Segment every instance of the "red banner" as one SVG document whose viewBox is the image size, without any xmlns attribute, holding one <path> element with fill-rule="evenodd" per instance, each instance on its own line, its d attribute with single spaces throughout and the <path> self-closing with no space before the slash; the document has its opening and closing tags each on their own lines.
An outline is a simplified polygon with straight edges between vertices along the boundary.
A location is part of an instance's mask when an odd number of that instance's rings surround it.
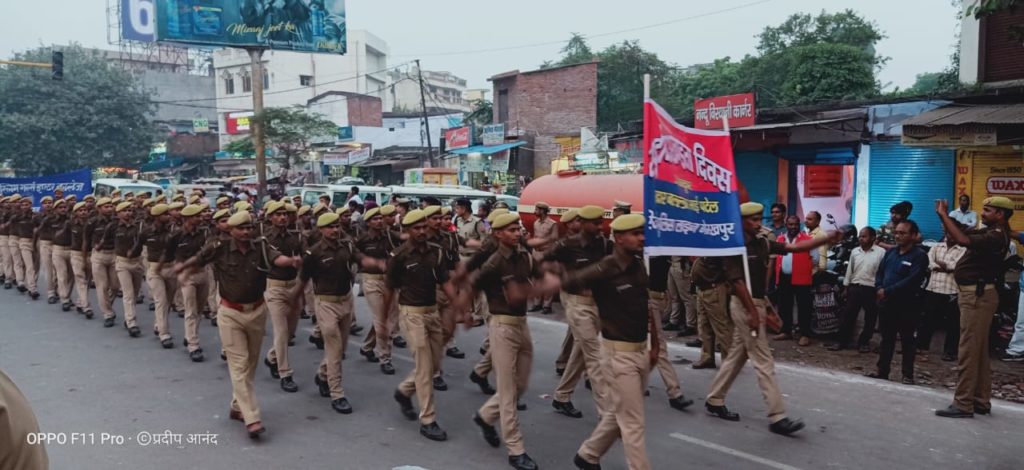
<svg viewBox="0 0 1024 470">
<path fill-rule="evenodd" d="M 459 128 L 446 129 L 445 133 L 446 149 L 451 150 L 465 148 L 470 146 L 470 127 L 461 127 Z"/>
<path fill-rule="evenodd" d="M 755 124 L 756 118 L 755 98 L 753 93 L 748 93 L 695 100 L 694 107 L 694 117 L 695 127 L 699 129 L 724 129 L 724 119 L 727 115 L 730 128 L 751 126 Z"/>
</svg>

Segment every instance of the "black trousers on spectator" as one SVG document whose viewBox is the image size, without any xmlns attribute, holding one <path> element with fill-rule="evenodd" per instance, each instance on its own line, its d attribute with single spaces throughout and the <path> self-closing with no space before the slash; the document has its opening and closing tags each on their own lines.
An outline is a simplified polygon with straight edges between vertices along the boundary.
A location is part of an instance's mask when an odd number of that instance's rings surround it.
<svg viewBox="0 0 1024 470">
<path fill-rule="evenodd" d="M 796 301 L 799 332 L 803 336 L 811 336 L 811 323 L 813 311 L 813 302 L 811 286 L 793 286 L 791 280 L 792 276 L 780 272 L 778 283 L 778 301 L 779 313 L 783 321 L 782 333 L 793 333 L 793 313 L 794 297 Z"/>
<path fill-rule="evenodd" d="M 838 342 L 844 348 L 849 346 L 856 327 L 856 322 L 861 310 L 865 312 L 863 326 L 857 342 L 857 346 L 865 346 L 869 344 L 873 336 L 878 314 L 878 307 L 876 301 L 876 289 L 872 286 L 854 285 L 848 286 L 846 302 L 841 313 L 841 321 Z"/>
<path fill-rule="evenodd" d="M 948 295 L 931 292 L 925 292 L 924 305 L 921 322 L 917 332 L 917 350 L 925 352 L 929 351 L 934 332 L 939 324 L 946 332 L 942 353 L 953 356 L 957 356 L 959 339 L 959 319 L 960 315 L 956 295 Z"/>
<path fill-rule="evenodd" d="M 878 365 L 878 370 L 883 377 L 888 377 L 891 368 L 891 364 L 895 351 L 897 333 L 900 337 L 902 349 L 902 377 L 913 377 L 916 346 L 914 337 L 921 310 L 921 301 L 919 297 L 911 295 L 902 298 L 894 297 L 886 298 L 881 306 L 879 318 L 882 337 Z"/>
</svg>

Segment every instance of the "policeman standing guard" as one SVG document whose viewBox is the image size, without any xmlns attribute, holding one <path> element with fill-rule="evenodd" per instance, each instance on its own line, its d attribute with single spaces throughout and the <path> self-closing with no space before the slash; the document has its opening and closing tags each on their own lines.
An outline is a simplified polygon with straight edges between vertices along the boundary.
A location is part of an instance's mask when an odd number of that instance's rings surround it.
<svg viewBox="0 0 1024 470">
<path fill-rule="evenodd" d="M 739 415 L 726 409 L 725 400 L 727 392 L 749 357 L 757 374 L 758 384 L 767 403 L 771 432 L 784 435 L 792 434 L 804 428 L 804 422 L 787 418 L 783 401 L 774 375 L 774 363 L 768 343 L 765 320 L 765 297 L 767 269 L 771 253 L 782 255 L 792 252 L 807 252 L 836 240 L 842 235 L 835 231 L 828 236 L 793 244 L 783 244 L 758 236 L 763 215 L 763 204 L 749 202 L 741 205 L 742 225 L 747 251 L 746 257 L 734 256 L 727 259 L 723 264 L 733 291 L 729 303 L 729 310 L 734 322 L 734 330 L 731 348 L 712 384 L 704 406 L 710 414 L 728 421 L 739 421 Z M 746 285 L 743 262 L 748 262 L 751 285 Z"/>
<path fill-rule="evenodd" d="M 210 282 L 205 269 L 193 272 L 186 272 L 179 274 L 178 279 L 180 288 L 185 306 L 185 339 L 184 343 L 188 350 L 190 358 L 193 362 L 202 362 L 204 358 L 203 351 L 199 344 L 199 338 L 198 329 L 201 304 L 205 299 Z M 169 262 L 183 263 L 199 253 L 206 243 L 206 231 L 200 229 L 201 220 L 197 217 L 202 210 L 202 206 L 190 205 L 181 210 L 181 214 L 184 219 L 184 225 L 172 235 L 165 250 L 164 261 Z"/>
<path fill-rule="evenodd" d="M 361 354 L 371 362 L 380 362 L 381 371 L 387 375 L 394 375 L 395 369 L 391 360 L 391 339 L 393 324 L 397 321 L 398 311 L 396 303 L 384 304 L 385 298 L 393 298 L 393 294 L 387 294 L 384 270 L 372 267 L 363 269 L 362 274 L 363 291 L 373 316 L 373 322 L 361 348 Z M 380 261 L 386 268 L 386 263 L 399 244 L 400 236 L 385 226 L 381 209 L 376 207 L 367 211 L 363 218 L 367 224 L 367 230 L 356 242 L 357 249 L 365 255 Z M 374 351 L 375 346 L 378 352 Z"/>
<path fill-rule="evenodd" d="M 232 215 L 228 222 L 232 229 L 232 241 L 216 240 L 206 245 L 194 256 L 176 266 L 176 272 L 183 273 L 212 263 L 218 279 L 221 300 L 218 311 L 220 339 L 226 354 L 232 385 L 232 399 L 229 418 L 245 422 L 249 438 L 256 439 L 265 431 L 254 392 L 254 376 L 258 363 L 265 329 L 267 309 L 263 299 L 267 276 L 271 266 L 300 268 L 301 258 L 284 256 L 267 246 L 266 241 L 252 241 L 252 219 L 248 211 L 243 211 Z"/>
<path fill-rule="evenodd" d="M 164 261 L 170 238 L 171 224 L 168 204 L 159 203 L 153 206 L 149 212 L 152 218 L 150 225 L 143 230 L 139 237 L 146 247 L 146 255 L 149 261 L 146 276 L 150 294 L 153 298 L 155 303 L 155 328 L 154 332 L 158 337 L 163 348 L 168 349 L 173 347 L 172 336 L 169 332 L 168 317 L 174 294 L 177 290 L 177 277 L 174 272 L 172 264 Z"/>
<path fill-rule="evenodd" d="M 997 196 L 984 199 L 981 218 L 985 228 L 962 231 L 949 216 L 948 202 L 944 200 L 936 201 L 935 209 L 949 237 L 968 250 L 956 265 L 954 276 L 959 292 L 958 299 L 961 315 L 958 354 L 958 376 L 953 403 L 948 408 L 936 411 L 936 416 L 967 419 L 975 414 L 991 414 L 991 371 L 989 353 L 989 335 L 992 319 L 999 303 L 996 283 L 1001 282 L 1002 264 L 1008 249 L 1010 236 L 1009 221 L 1014 211 L 1014 202 L 1005 197 Z"/>
<path fill-rule="evenodd" d="M 473 283 L 475 289 L 482 290 L 487 296 L 490 318 L 489 323 L 490 351 L 497 378 L 497 391 L 478 411 L 473 420 L 482 429 L 485 440 L 493 447 L 500 445 L 494 422 L 499 421 L 506 446 L 510 465 L 518 470 L 532 470 L 540 468 L 526 453 L 520 428 L 517 407 L 518 397 L 525 392 L 532 367 L 533 347 L 526 316 L 526 308 L 533 280 L 540 277 L 539 263 L 535 263 L 530 252 L 520 244 L 521 228 L 518 214 L 509 213 L 497 217 L 492 225 L 492 235 L 499 241 L 499 247 L 482 266 Z"/>
<path fill-rule="evenodd" d="M 142 289 L 143 272 L 140 257 L 143 246 L 140 236 L 142 223 L 133 220 L 133 202 L 122 202 L 116 207 L 118 220 L 115 231 L 115 248 L 116 262 L 115 267 L 123 294 L 122 301 L 126 327 L 131 337 L 140 337 L 141 331 L 137 324 L 135 306 L 137 302 L 137 297 Z"/>
<path fill-rule="evenodd" d="M 403 415 L 410 420 L 416 419 L 417 415 L 412 405 L 411 396 L 416 393 L 421 409 L 419 415 L 421 435 L 431 440 L 442 441 L 447 440 L 447 434 L 437 425 L 432 383 L 436 365 L 440 363 L 444 345 L 444 333 L 437 305 L 437 285 L 441 286 L 450 299 L 455 296 L 455 290 L 448 280 L 448 267 L 445 262 L 443 250 L 439 245 L 429 242 L 426 216 L 422 210 L 411 210 L 403 217 L 402 224 L 409 238 L 396 252 L 388 264 L 386 272 L 387 287 L 392 290 L 399 289 L 398 296 L 401 328 L 407 339 L 415 360 L 415 369 L 399 386 L 394 395 Z M 385 304 L 391 302 L 390 298 L 386 298 Z"/>
<path fill-rule="evenodd" d="M 288 344 L 297 327 L 298 305 L 291 297 L 291 290 L 296 286 L 298 270 L 291 267 L 276 267 L 271 267 L 267 277 L 267 290 L 264 295 L 270 315 L 273 328 L 273 344 L 264 360 L 273 378 L 279 379 L 281 390 L 292 393 L 299 391 L 293 379 L 293 372 L 289 358 Z M 265 217 L 271 226 L 261 230 L 263 236 L 270 247 L 286 256 L 300 256 L 302 252 L 301 240 L 298 234 L 290 231 L 288 227 L 288 213 L 284 202 L 272 201 L 265 207 Z"/>
</svg>

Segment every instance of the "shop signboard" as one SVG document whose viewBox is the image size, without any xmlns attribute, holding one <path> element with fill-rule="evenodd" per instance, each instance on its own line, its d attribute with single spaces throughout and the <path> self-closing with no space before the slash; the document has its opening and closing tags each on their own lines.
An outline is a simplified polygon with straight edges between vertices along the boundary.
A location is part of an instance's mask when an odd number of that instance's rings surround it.
<svg viewBox="0 0 1024 470">
<path fill-rule="evenodd" d="M 210 131 L 209 124 L 209 120 L 204 118 L 193 118 L 193 133 L 206 133 Z"/>
<path fill-rule="evenodd" d="M 242 134 L 246 134 L 251 132 L 251 118 L 254 117 L 255 113 L 251 111 L 246 111 L 244 112 L 230 112 L 225 114 L 225 126 L 227 134 L 233 135 Z"/>
<path fill-rule="evenodd" d="M 502 151 L 492 155 L 491 156 L 489 167 L 490 167 L 490 171 L 503 172 L 508 172 L 509 164 L 509 156 L 510 152 L 507 150 Z"/>
<path fill-rule="evenodd" d="M 366 161 L 370 158 L 371 154 L 371 147 L 368 145 L 364 145 L 364 146 L 352 151 L 348 152 L 348 165 L 355 165 Z"/>
<path fill-rule="evenodd" d="M 756 119 L 755 97 L 753 93 L 747 93 L 694 100 L 694 120 L 696 129 L 724 129 L 724 120 L 727 116 L 730 128 L 754 126 Z"/>
<path fill-rule="evenodd" d="M 504 143 L 505 135 L 505 123 L 500 123 L 498 124 L 492 124 L 483 126 L 481 136 L 482 144 L 486 146 L 500 145 L 500 144 Z"/>
<path fill-rule="evenodd" d="M 197 45 L 246 48 L 267 48 L 292 51 L 342 54 L 346 53 L 346 16 L 344 0 L 297 1 L 292 0 L 271 2 L 246 0 L 161 0 L 156 2 L 156 19 L 155 32 L 157 41 Z"/>
<path fill-rule="evenodd" d="M 446 150 L 452 150 L 470 147 L 471 136 L 470 127 L 459 127 L 445 130 L 444 137 L 445 135 Z"/>
<path fill-rule="evenodd" d="M 919 126 L 904 126 L 901 143 L 907 146 L 930 146 L 945 147 L 968 146 L 974 147 L 981 146 L 997 146 L 997 132 L 995 127 L 987 126 L 954 126 L 934 128 Z"/>
<path fill-rule="evenodd" d="M 339 152 L 327 152 L 323 154 L 322 163 L 326 166 L 343 166 L 347 164 L 348 158 L 347 154 Z"/>
<path fill-rule="evenodd" d="M 461 171 L 466 172 L 482 172 L 487 170 L 487 160 L 482 154 L 476 153 L 463 156 L 460 161 Z"/>
<path fill-rule="evenodd" d="M 338 127 L 337 141 L 341 142 L 345 142 L 354 140 L 353 127 L 351 126 L 345 126 L 341 127 Z"/>
</svg>

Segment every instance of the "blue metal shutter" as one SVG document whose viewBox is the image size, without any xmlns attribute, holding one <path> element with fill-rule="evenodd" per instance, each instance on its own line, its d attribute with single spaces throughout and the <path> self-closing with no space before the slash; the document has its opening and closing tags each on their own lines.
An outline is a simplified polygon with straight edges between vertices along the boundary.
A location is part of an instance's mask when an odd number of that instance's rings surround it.
<svg viewBox="0 0 1024 470">
<path fill-rule="evenodd" d="M 905 199 L 913 204 L 911 219 L 917 222 L 925 239 L 939 240 L 942 235 L 941 225 L 934 211 L 934 200 L 939 198 L 950 199 L 954 193 L 955 154 L 952 149 L 935 149 L 904 146 L 896 142 L 872 142 L 871 147 L 868 187 L 869 195 L 868 221 L 871 226 L 878 228 L 889 220 L 889 207 Z"/>
<path fill-rule="evenodd" d="M 762 152 L 739 152 L 734 155 L 738 178 L 747 190 L 752 202 L 758 202 L 764 205 L 766 210 L 777 200 L 778 169 L 778 160 L 773 154 Z"/>
</svg>

